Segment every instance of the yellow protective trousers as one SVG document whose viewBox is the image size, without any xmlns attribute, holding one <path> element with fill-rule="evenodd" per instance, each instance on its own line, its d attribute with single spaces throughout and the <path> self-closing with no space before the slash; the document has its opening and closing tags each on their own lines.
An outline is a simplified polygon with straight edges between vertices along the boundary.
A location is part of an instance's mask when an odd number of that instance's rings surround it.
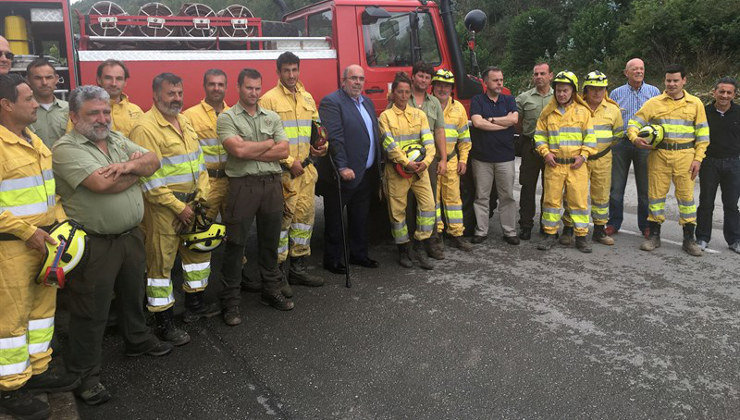
<svg viewBox="0 0 740 420">
<path fill-rule="evenodd" d="M 596 160 L 590 160 L 585 163 L 587 167 L 590 184 L 591 210 L 591 215 L 594 225 L 606 225 L 609 218 L 609 200 L 611 183 L 612 153 L 608 153 Z M 563 222 L 565 226 L 573 227 L 573 221 L 565 204 L 566 209 L 563 215 Z"/>
<path fill-rule="evenodd" d="M 56 288 L 36 284 L 36 277 L 42 265 L 43 255 L 26 247 L 25 242 L 21 240 L 0 241 L 0 372 L 0 390 L 7 391 L 18 389 L 32 376 L 45 372 L 51 360 L 52 351 L 50 344 L 54 329 L 54 320 L 56 305 Z"/>
<path fill-rule="evenodd" d="M 679 209 L 679 222 L 681 226 L 687 223 L 696 223 L 696 206 L 694 200 L 694 191 L 695 181 L 691 179 L 689 168 L 695 156 L 695 149 L 673 150 L 656 149 L 651 151 L 648 157 L 648 186 L 649 208 L 648 220 L 654 222 L 661 223 L 665 222 L 665 201 L 670 188 L 671 181 L 673 181 Z"/>
<path fill-rule="evenodd" d="M 587 236 L 590 220 L 588 206 L 589 180 L 589 173 L 585 163 L 576 170 L 570 168 L 570 164 L 557 164 L 554 168 L 546 164 L 544 174 L 545 178 L 543 207 L 542 212 L 542 225 L 546 234 L 556 234 L 559 228 L 564 188 L 568 210 L 575 226 L 574 231 L 576 236 Z"/>
<path fill-rule="evenodd" d="M 446 220 L 448 234 L 457 237 L 462 236 L 464 229 L 463 223 L 462 202 L 460 190 L 460 177 L 457 171 L 458 158 L 456 156 L 447 161 L 447 170 L 444 175 L 438 176 L 435 193 L 436 211 L 436 229 L 439 233 L 443 232 Z M 444 212 L 444 222 L 442 219 L 442 212 Z"/>
<path fill-rule="evenodd" d="M 223 177 L 219 178 L 209 177 L 209 188 L 207 196 L 207 204 L 209 207 L 207 211 L 206 216 L 212 220 L 216 220 L 216 216 L 219 214 L 223 215 L 225 211 L 228 187 L 228 177 Z"/>
<path fill-rule="evenodd" d="M 181 245 L 181 239 L 174 230 L 173 223 L 176 217 L 170 209 L 162 206 L 146 205 L 145 210 L 143 225 L 146 236 L 145 245 L 147 260 L 147 283 L 146 292 L 148 309 L 152 312 L 159 312 L 168 309 L 174 305 L 173 287 L 170 275 L 177 253 L 181 255 L 183 274 L 183 289 L 187 294 L 205 290 L 210 273 L 210 252 L 195 252 Z"/>
<path fill-rule="evenodd" d="M 308 165 L 304 170 L 304 174 L 292 179 L 290 172 L 283 172 L 282 179 L 284 206 L 278 250 L 278 263 L 284 262 L 288 256 L 295 257 L 310 255 L 310 244 L 314 221 L 315 209 L 315 186 L 318 176 L 314 165 Z"/>
<path fill-rule="evenodd" d="M 427 169 L 419 174 L 415 174 L 410 178 L 403 178 L 396 171 L 394 165 L 387 164 L 385 168 L 384 185 L 385 192 L 388 199 L 389 211 L 391 222 L 391 232 L 396 244 L 403 244 L 409 242 L 408 229 L 406 223 L 406 212 L 408 191 L 411 190 L 416 198 L 417 204 L 416 231 L 413 237 L 418 241 L 428 239 L 431 235 L 435 225 L 435 203 Z"/>
</svg>

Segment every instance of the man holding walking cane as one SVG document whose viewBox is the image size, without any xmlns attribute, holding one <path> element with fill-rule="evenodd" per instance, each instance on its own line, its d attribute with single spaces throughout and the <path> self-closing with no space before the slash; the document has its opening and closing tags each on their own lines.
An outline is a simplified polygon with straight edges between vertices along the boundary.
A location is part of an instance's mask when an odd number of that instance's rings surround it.
<svg viewBox="0 0 740 420">
<path fill-rule="evenodd" d="M 371 100 L 362 94 L 365 80 L 363 68 L 357 65 L 351 65 L 343 70 L 342 88 L 324 97 L 319 106 L 319 116 L 328 133 L 330 146 L 329 155 L 320 159 L 317 165 L 319 176 L 317 188 L 324 197 L 325 235 L 325 245 L 323 261 L 323 267 L 334 274 L 346 274 L 347 270 L 345 263 L 342 230 L 342 209 L 347 205 L 348 228 L 345 236 L 349 242 L 349 263 L 369 268 L 377 268 L 380 263 L 368 257 L 368 243 L 367 220 L 371 197 L 378 187 L 380 152 L 378 123 L 374 106 Z M 341 189 L 336 187 L 335 168 L 340 178 Z"/>
</svg>

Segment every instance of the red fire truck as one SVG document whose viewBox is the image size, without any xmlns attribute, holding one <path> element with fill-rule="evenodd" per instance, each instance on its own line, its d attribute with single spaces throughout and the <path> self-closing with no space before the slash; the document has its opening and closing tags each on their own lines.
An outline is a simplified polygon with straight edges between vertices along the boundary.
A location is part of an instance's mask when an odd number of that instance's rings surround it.
<svg viewBox="0 0 740 420">
<path fill-rule="evenodd" d="M 389 85 L 397 71 L 410 71 L 413 62 L 423 60 L 439 68 L 452 69 L 456 76 L 456 96 L 463 100 L 481 91 L 480 83 L 467 75 L 454 24 L 450 0 L 439 0 L 439 4 L 424 0 L 325 0 L 288 13 L 282 0 L 274 1 L 284 14 L 280 22 L 267 21 L 253 15 L 245 6 L 234 5 L 217 13 L 204 4 L 187 4 L 177 13 L 161 3 L 149 3 L 137 11 L 125 11 L 113 2 L 103 1 L 94 4 L 86 14 L 75 12 L 80 32 L 73 35 L 69 0 L 0 1 L 0 16 L 4 25 L 2 34 L 7 37 L 16 56 L 12 71 L 24 72 L 28 61 L 41 54 L 57 58 L 55 64 L 61 77 L 58 92 L 61 97 L 79 84 L 95 84 L 98 63 L 111 58 L 124 61 L 132 72 L 126 90 L 131 100 L 146 109 L 151 105 L 151 80 L 157 74 L 168 71 L 184 78 L 186 108 L 201 99 L 202 74 L 209 68 L 220 68 L 228 74 L 233 82 L 238 72 L 245 67 L 255 68 L 263 74 L 263 86 L 269 88 L 277 82 L 275 60 L 283 51 L 292 51 L 301 58 L 301 80 L 318 101 L 339 86 L 342 69 L 350 64 L 360 64 L 365 70 L 366 78 L 365 93 L 376 102 L 377 110 L 385 109 Z M 476 19 L 471 19 L 468 28 L 479 31 L 486 20 L 480 11 Z M 227 103 L 235 103 L 238 98 L 234 87 L 228 90 Z"/>
</svg>

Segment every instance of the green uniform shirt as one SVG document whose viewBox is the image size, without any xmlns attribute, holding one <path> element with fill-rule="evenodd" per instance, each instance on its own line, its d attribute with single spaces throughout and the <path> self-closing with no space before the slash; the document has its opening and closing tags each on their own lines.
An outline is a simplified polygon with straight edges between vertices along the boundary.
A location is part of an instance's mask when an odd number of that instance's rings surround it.
<svg viewBox="0 0 740 420">
<path fill-rule="evenodd" d="M 48 111 L 40 105 L 37 110 L 37 121 L 30 126 L 32 131 L 40 137 L 45 145 L 51 149 L 53 144 L 65 134 L 68 122 L 69 107 L 68 102 L 55 98 L 55 99 Z"/>
<path fill-rule="evenodd" d="M 283 128 L 281 119 L 277 113 L 264 109 L 258 105 L 254 116 L 249 115 L 239 102 L 231 108 L 221 113 L 217 120 L 217 132 L 219 141 L 222 145 L 225 139 L 235 136 L 239 136 L 246 141 L 256 141 L 260 142 L 272 138 L 275 142 L 288 141 Z M 283 172 L 279 161 L 267 162 L 237 158 L 228 153 L 225 168 L 225 172 L 228 177 L 242 177 L 248 175 L 256 175 L 279 174 Z"/>
<path fill-rule="evenodd" d="M 92 192 L 81 184 L 94 171 L 113 163 L 127 162 L 130 155 L 137 151 L 147 153 L 146 149 L 137 145 L 118 132 L 112 131 L 107 139 L 109 156 L 105 155 L 94 143 L 73 129 L 54 144 L 52 151 L 53 168 L 57 185 L 57 192 L 61 197 L 63 207 L 68 217 L 77 221 L 90 231 L 102 234 L 118 234 L 138 226 L 143 219 L 144 205 L 141 188 L 138 183 L 119 193 L 107 194 Z"/>
<path fill-rule="evenodd" d="M 415 108 L 419 108 L 426 114 L 430 129 L 433 133 L 436 129 L 445 127 L 444 112 L 442 107 L 438 99 L 429 93 L 425 93 L 425 97 L 420 107 L 416 104 L 413 93 L 411 96 L 410 102 Z"/>
<path fill-rule="evenodd" d="M 535 87 L 516 96 L 517 109 L 522 122 L 522 135 L 533 138 L 538 119 L 543 109 L 551 99 L 554 91 L 551 87 L 546 95 L 541 95 Z"/>
</svg>

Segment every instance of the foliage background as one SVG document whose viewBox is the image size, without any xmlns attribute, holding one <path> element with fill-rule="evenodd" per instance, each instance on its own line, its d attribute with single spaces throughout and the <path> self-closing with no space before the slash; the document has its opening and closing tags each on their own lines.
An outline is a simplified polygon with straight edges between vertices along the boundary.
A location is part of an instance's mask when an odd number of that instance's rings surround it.
<svg viewBox="0 0 740 420">
<path fill-rule="evenodd" d="M 624 83 L 623 71 L 625 62 L 631 57 L 642 57 L 646 64 L 648 82 L 662 88 L 662 68 L 670 63 L 677 62 L 686 65 L 689 75 L 688 90 L 706 99 L 716 79 L 724 75 L 738 76 L 740 72 L 740 0 L 697 1 L 693 0 L 457 0 L 454 6 L 458 32 L 466 60 L 468 35 L 463 22 L 465 14 L 471 9 L 481 9 L 488 15 L 488 25 L 476 37 L 476 52 L 481 69 L 492 64 L 504 68 L 507 86 L 516 93 L 529 87 L 531 68 L 536 61 L 547 60 L 554 71 L 569 69 L 581 75 L 597 68 L 610 76 L 611 89 Z M 233 3 L 245 4 L 255 15 L 268 20 L 281 20 L 280 12 L 272 0 L 252 0 L 248 2 L 233 0 L 199 0 L 217 11 Z M 131 15 L 149 0 L 114 0 Z M 96 0 L 81 0 L 72 7 L 86 13 Z M 285 0 L 290 10 L 314 3 L 309 0 Z M 184 0 L 159 0 L 177 12 Z"/>
</svg>

